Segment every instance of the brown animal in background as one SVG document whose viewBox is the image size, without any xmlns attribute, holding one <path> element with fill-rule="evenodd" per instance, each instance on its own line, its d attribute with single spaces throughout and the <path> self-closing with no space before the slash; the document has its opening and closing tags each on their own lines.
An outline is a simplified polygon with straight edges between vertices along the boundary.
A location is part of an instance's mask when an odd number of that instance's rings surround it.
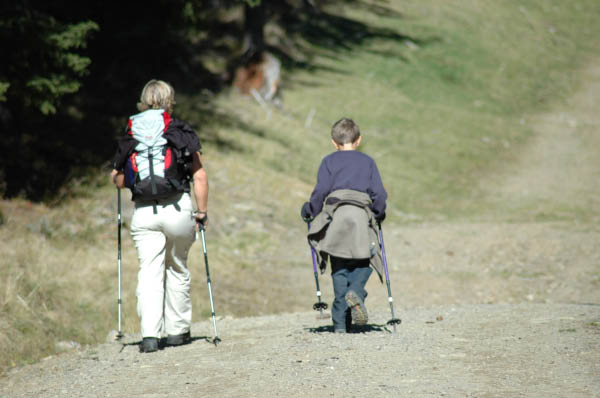
<svg viewBox="0 0 600 398">
<path fill-rule="evenodd" d="M 260 95 L 261 99 L 269 101 L 273 99 L 277 95 L 279 88 L 281 69 L 280 61 L 267 51 L 260 55 L 258 61 L 250 61 L 247 66 L 237 68 L 234 75 L 233 86 L 238 88 L 243 94 L 251 94 L 256 97 L 256 93 Z"/>
</svg>

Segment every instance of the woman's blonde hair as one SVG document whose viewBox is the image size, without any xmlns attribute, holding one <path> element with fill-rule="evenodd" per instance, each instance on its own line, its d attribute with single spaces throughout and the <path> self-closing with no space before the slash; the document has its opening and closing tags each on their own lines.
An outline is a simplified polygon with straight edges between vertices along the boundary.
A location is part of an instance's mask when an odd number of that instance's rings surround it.
<svg viewBox="0 0 600 398">
<path fill-rule="evenodd" d="M 162 109 L 170 113 L 175 103 L 175 91 L 171 85 L 161 80 L 151 79 L 144 87 L 140 97 L 140 101 L 137 105 L 138 111 L 144 111 L 150 109 Z"/>
</svg>

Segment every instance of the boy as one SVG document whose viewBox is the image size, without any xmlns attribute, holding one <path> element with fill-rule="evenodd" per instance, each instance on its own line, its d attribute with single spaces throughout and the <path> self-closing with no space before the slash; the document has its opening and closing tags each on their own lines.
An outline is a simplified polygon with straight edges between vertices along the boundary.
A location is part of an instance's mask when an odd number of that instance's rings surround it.
<svg viewBox="0 0 600 398">
<path fill-rule="evenodd" d="M 309 243 L 315 250 L 322 273 L 326 269 L 327 258 L 331 258 L 332 278 L 335 298 L 332 307 L 332 318 L 335 333 L 344 333 L 350 330 L 351 324 L 362 325 L 367 324 L 368 316 L 364 303 L 367 293 L 364 287 L 372 271 L 371 266 L 376 269 L 382 282 L 382 263 L 377 228 L 377 224 L 384 221 L 387 195 L 374 160 L 367 155 L 357 151 L 362 139 L 358 125 L 348 118 L 342 118 L 333 125 L 331 132 L 332 142 L 336 150 L 323 159 L 318 172 L 316 185 L 309 201 L 302 206 L 301 215 L 304 221 L 311 223 L 308 235 Z"/>
</svg>

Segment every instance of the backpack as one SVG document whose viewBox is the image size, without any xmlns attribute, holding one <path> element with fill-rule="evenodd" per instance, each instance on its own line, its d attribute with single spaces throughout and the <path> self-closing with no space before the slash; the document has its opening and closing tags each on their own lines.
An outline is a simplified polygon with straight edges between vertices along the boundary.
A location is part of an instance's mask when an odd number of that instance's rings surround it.
<svg viewBox="0 0 600 398">
<path fill-rule="evenodd" d="M 130 118 L 128 125 L 128 134 L 134 139 L 136 144 L 133 150 L 128 156 L 124 171 L 125 179 L 125 185 L 132 191 L 132 200 L 153 201 L 169 198 L 178 193 L 189 192 L 189 183 L 191 176 L 191 169 L 192 155 L 185 146 L 179 147 L 166 133 L 171 122 L 171 116 L 162 110 L 148 110 Z"/>
</svg>

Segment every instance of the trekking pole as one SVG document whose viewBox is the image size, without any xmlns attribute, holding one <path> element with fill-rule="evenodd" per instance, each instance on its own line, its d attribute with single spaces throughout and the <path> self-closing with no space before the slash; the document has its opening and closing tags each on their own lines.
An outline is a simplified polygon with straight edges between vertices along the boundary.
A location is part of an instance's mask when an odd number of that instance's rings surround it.
<svg viewBox="0 0 600 398">
<path fill-rule="evenodd" d="M 115 336 L 117 340 L 123 337 L 121 327 L 122 316 L 121 307 L 122 302 L 121 293 L 121 236 L 121 228 L 122 224 L 121 217 L 122 213 L 121 208 L 121 190 L 117 186 L 117 202 L 118 212 L 117 216 L 118 232 L 118 254 L 117 258 L 118 266 L 118 298 L 117 302 L 118 304 L 118 326 L 117 335 Z"/>
<path fill-rule="evenodd" d="M 309 244 L 311 248 L 311 252 L 313 264 L 313 269 L 316 287 L 316 294 L 318 301 L 313 305 L 313 309 L 320 311 L 319 317 L 324 319 L 323 310 L 328 309 L 328 304 L 321 301 L 321 293 L 319 284 L 315 249 Z M 309 231 L 310 229 L 310 223 L 307 223 Z"/>
<path fill-rule="evenodd" d="M 211 307 L 212 319 L 214 331 L 214 337 L 212 343 L 216 345 L 222 340 L 218 336 L 216 321 L 214 306 L 210 275 L 208 261 L 205 236 L 205 231 L 204 227 L 201 223 L 197 223 L 200 230 L 203 247 L 204 256 L 208 287 L 210 303 Z"/>
<path fill-rule="evenodd" d="M 380 245 L 384 264 L 384 268 L 386 280 L 387 289 L 388 293 L 388 301 L 390 306 L 391 314 L 391 319 L 386 323 L 393 326 L 394 334 L 396 331 L 396 325 L 401 323 L 401 320 L 394 317 L 393 299 L 391 291 L 389 274 L 384 244 L 382 230 L 381 226 L 381 222 L 378 222 L 379 234 Z"/>
</svg>

